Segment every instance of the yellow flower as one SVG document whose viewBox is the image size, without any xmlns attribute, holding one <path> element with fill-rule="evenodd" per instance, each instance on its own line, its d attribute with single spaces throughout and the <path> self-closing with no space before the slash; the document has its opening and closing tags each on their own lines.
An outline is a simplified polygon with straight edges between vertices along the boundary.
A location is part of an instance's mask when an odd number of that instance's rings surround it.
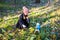
<svg viewBox="0 0 60 40">
<path fill-rule="evenodd" d="M 3 40 L 6 40 L 8 38 L 4 37 Z"/>
<path fill-rule="evenodd" d="M 33 33 L 34 32 L 34 28 L 30 27 L 29 29 L 30 33 Z"/>
<path fill-rule="evenodd" d="M 55 33 L 53 36 L 54 40 L 56 37 Z"/>
<path fill-rule="evenodd" d="M 25 35 L 25 31 L 22 29 L 19 33 L 23 35 L 24 33 Z"/>
</svg>

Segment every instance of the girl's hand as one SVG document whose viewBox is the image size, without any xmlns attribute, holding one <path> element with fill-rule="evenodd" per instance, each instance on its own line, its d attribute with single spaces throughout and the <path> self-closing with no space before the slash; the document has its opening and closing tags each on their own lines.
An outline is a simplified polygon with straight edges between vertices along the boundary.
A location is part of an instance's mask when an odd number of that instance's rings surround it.
<svg viewBox="0 0 60 40">
<path fill-rule="evenodd" d="M 23 25 L 22 24 L 23 28 L 27 28 L 25 27 L 27 26 Z"/>
<path fill-rule="evenodd" d="M 28 17 L 25 18 L 28 19 Z"/>
</svg>

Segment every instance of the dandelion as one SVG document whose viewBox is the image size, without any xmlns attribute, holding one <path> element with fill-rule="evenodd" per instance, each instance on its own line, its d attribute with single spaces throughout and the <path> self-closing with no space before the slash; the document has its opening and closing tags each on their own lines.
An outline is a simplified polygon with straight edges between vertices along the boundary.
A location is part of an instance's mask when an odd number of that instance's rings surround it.
<svg viewBox="0 0 60 40">
<path fill-rule="evenodd" d="M 54 33 L 52 36 L 53 40 L 56 40 L 56 35 Z"/>
<path fill-rule="evenodd" d="M 24 35 L 26 32 L 22 29 L 19 33 L 22 35 Z"/>
<path fill-rule="evenodd" d="M 22 30 L 18 33 L 23 34 L 24 31 Z"/>
<path fill-rule="evenodd" d="M 29 29 L 30 33 L 33 33 L 34 32 L 34 28 L 30 27 Z"/>
</svg>

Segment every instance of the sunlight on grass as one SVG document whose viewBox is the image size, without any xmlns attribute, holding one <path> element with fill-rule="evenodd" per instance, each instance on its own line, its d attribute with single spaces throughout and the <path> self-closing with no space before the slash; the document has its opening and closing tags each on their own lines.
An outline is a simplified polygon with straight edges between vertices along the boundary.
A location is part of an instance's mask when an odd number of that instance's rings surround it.
<svg viewBox="0 0 60 40">
<path fill-rule="evenodd" d="M 16 25 L 20 16 L 19 14 L 16 15 L 15 13 L 11 13 L 9 11 L 8 16 L 7 13 L 4 13 L 2 11 L 1 16 L 3 15 L 3 17 L 0 18 L 0 40 L 56 40 L 60 34 L 59 31 L 60 31 L 59 27 L 60 28 L 60 6 L 56 5 L 55 4 L 53 5 L 53 2 L 51 6 L 49 6 L 48 7 L 44 5 L 44 6 L 41 6 L 40 3 L 39 6 L 36 5 L 36 7 L 32 7 L 31 6 L 29 8 L 31 8 L 31 9 L 29 9 L 30 12 L 28 17 L 30 18 L 30 25 L 28 29 L 27 28 L 24 28 L 24 29 L 18 29 L 18 28 L 16 28 Z M 22 10 L 19 8 L 18 7 L 22 6 L 20 5 L 20 1 L 19 1 L 19 5 L 16 5 L 17 6 L 17 8 L 15 8 L 15 6 L 14 6 L 15 4 L 14 5 L 9 5 L 10 3 L 9 4 L 4 4 L 4 3 L 2 4 L 2 3 L 0 3 L 0 9 L 3 9 L 4 10 L 4 9 L 7 9 L 7 10 L 13 10 L 13 9 L 17 9 L 18 8 L 18 9 L 16 13 L 18 12 L 18 13 L 20 13 L 20 11 L 18 11 L 18 10 Z M 41 27 L 39 31 L 38 30 L 36 31 L 36 25 L 38 23 L 40 24 L 40 27 Z M 23 4 L 29 4 L 27 2 L 25 2 L 26 0 L 23 0 L 21 2 L 23 7 Z M 47 2 L 47 0 L 44 0 L 44 1 L 41 0 L 43 5 L 45 2 Z M 58 2 L 59 0 L 53 0 L 55 2 L 55 1 Z M 15 3 L 12 1 L 12 3 Z M 17 4 L 18 4 L 18 1 L 17 1 Z M 60 40 L 60 37 L 59 40 Z M 11 15 L 11 14 L 13 14 Z M 33 3 L 34 4 L 34 3 Z M 29 6 L 29 5 L 28 5 Z M 34 5 L 33 5 L 34 6 Z M 6 15 L 6 16 L 5 16 Z"/>
</svg>

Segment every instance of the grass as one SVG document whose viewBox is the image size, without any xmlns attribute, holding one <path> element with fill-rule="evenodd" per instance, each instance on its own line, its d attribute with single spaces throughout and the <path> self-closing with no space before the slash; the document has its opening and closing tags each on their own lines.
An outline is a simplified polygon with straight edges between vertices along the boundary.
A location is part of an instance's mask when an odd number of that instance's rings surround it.
<svg viewBox="0 0 60 40">
<path fill-rule="evenodd" d="M 37 10 L 37 12 L 36 11 L 34 11 L 29 14 L 29 17 L 30 17 L 30 28 L 29 29 L 22 29 L 21 31 L 20 29 L 16 29 L 15 26 L 19 18 L 17 17 L 11 16 L 15 18 L 12 18 L 11 17 L 8 20 L 5 19 L 4 21 L 3 18 L 0 18 L 0 38 L 1 40 L 12 40 L 13 38 L 14 40 L 53 40 L 54 39 L 54 40 L 58 40 L 58 39 L 56 39 L 58 37 L 57 35 L 59 34 L 56 34 L 56 32 L 60 33 L 58 32 L 58 30 L 60 26 L 60 24 L 58 24 L 59 22 L 58 22 L 60 20 L 60 8 L 59 7 L 55 9 L 55 8 L 52 9 L 52 8 L 48 7 L 48 8 L 41 7 L 42 9 L 41 11 L 39 7 L 39 11 Z M 35 32 L 36 29 L 35 28 L 37 22 L 39 22 L 41 26 L 41 29 L 38 34 L 38 32 Z M 54 30 L 54 34 L 52 34 L 52 31 L 53 29 L 56 29 Z M 20 30 L 20 31 L 19 30 Z"/>
<path fill-rule="evenodd" d="M 39 12 L 37 14 L 36 12 L 31 12 L 29 17 L 33 17 L 31 18 L 31 22 L 33 21 L 33 22 L 35 22 L 35 23 L 39 21 L 40 22 L 42 23 L 42 22 L 45 22 L 51 18 L 54 18 L 56 15 L 55 13 L 56 13 L 56 11 L 52 11 L 52 8 L 47 8 L 47 9 L 46 8 L 44 12 L 42 12 L 44 10 L 42 9 L 42 11 Z M 0 19 L 3 20 L 1 23 L 1 24 L 3 23 L 4 25 L 6 24 L 7 25 L 7 22 L 10 24 L 16 24 L 16 23 L 14 23 L 15 21 L 14 20 L 17 20 L 18 18 L 16 19 L 16 18 L 11 18 L 6 21 L 4 21 L 3 19 Z M 13 23 L 10 23 L 9 20 L 11 20 Z M 51 12 L 49 12 L 49 10 L 47 10 L 47 9 L 50 9 Z M 40 18 L 37 18 L 37 17 L 40 17 Z M 47 12 L 48 14 L 45 13 Z M 13 19 L 15 19 L 13 20 Z M 53 9 L 54 10 L 54 9 Z M 46 12 L 45 11 L 46 11 Z M 48 11 L 48 12 L 47 11 Z M 36 14 L 35 14 L 36 13 Z M 40 20 L 41 19 L 41 20 Z M 5 23 L 5 24 L 4 24 Z M 3 26 L 3 25 L 2 26 Z"/>
</svg>

